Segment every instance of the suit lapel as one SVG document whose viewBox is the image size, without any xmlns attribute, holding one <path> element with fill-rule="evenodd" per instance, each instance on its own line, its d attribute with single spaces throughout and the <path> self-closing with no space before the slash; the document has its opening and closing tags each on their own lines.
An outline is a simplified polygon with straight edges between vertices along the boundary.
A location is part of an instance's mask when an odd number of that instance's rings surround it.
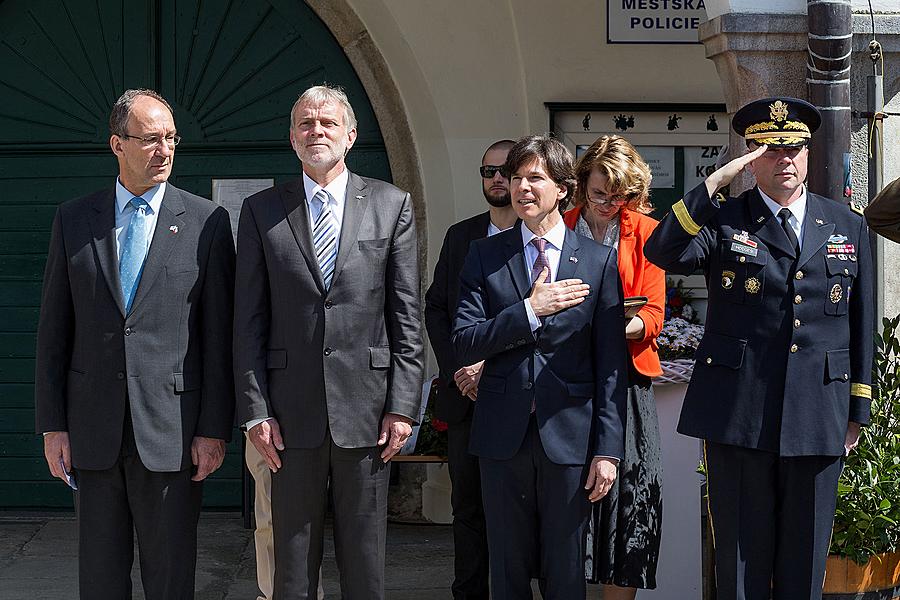
<svg viewBox="0 0 900 600">
<path fill-rule="evenodd" d="M 169 183 L 166 188 L 158 216 L 154 233 L 131 308 L 133 313 L 148 294 L 158 276 L 164 269 L 172 250 L 178 241 L 179 237 L 192 232 L 185 231 L 186 224 L 179 216 L 185 212 L 185 206 L 179 190 Z"/>
<path fill-rule="evenodd" d="M 776 247 L 783 253 L 792 258 L 796 256 L 793 248 L 777 216 L 773 215 L 770 209 L 765 203 L 759 193 L 758 188 L 754 188 L 750 193 L 748 200 L 748 206 L 750 213 L 750 221 L 756 229 L 752 232 L 769 247 Z"/>
<path fill-rule="evenodd" d="M 125 316 L 124 304 L 119 273 L 115 231 L 116 199 L 114 189 L 97 195 L 93 203 L 94 214 L 91 216 L 90 225 L 92 233 L 92 240 L 101 270 L 116 304 L 123 317 Z"/>
<path fill-rule="evenodd" d="M 332 287 L 339 276 L 350 250 L 357 243 L 359 229 L 370 200 L 368 196 L 369 190 L 364 180 L 351 172 L 349 176 L 345 197 L 344 208 L 339 245 L 334 274 L 332 280 Z"/>
<path fill-rule="evenodd" d="M 507 236 L 506 242 L 507 254 L 506 264 L 518 293 L 519 298 L 524 299 L 530 294 L 531 286 L 530 275 L 526 268 L 526 264 L 519 221 L 517 221 L 516 226 L 506 232 Z"/>
<path fill-rule="evenodd" d="M 312 241 L 312 232 L 302 177 L 287 184 L 281 193 L 281 197 L 285 210 L 290 228 L 312 275 L 315 282 L 321 293 L 325 293 L 324 282 L 315 256 L 315 252 Z"/>
<path fill-rule="evenodd" d="M 821 249 L 835 229 L 835 224 L 826 221 L 820 202 L 829 202 L 829 200 L 820 198 L 808 192 L 806 211 L 803 227 L 803 241 L 798 265 L 798 269 L 802 267 Z"/>
</svg>

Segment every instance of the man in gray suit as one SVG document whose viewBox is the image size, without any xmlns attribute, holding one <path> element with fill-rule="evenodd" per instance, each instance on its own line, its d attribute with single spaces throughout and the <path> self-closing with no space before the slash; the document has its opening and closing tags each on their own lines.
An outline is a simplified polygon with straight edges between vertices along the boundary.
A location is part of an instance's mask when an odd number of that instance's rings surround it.
<svg viewBox="0 0 900 600">
<path fill-rule="evenodd" d="M 344 600 L 383 599 L 388 475 L 386 463 L 407 440 L 420 406 L 423 361 L 416 237 L 411 196 L 386 182 L 357 176 L 346 169 L 345 157 L 356 139 L 356 120 L 346 95 L 338 88 L 317 85 L 303 92 L 291 111 L 290 141 L 302 165 L 302 177 L 256 194 L 244 202 L 239 223 L 234 338 L 234 354 L 238 417 L 248 430 L 248 436 L 272 470 L 272 509 L 275 555 L 275 599 L 315 598 L 322 552 L 329 479 L 334 505 L 335 548 Z"/>
<path fill-rule="evenodd" d="M 35 387 L 37 433 L 44 433 L 45 456 L 51 473 L 74 487 L 79 534 L 79 584 L 81 599 L 131 598 L 133 530 L 137 530 L 145 597 L 164 600 L 193 598 L 197 522 L 201 503 L 201 481 L 221 465 L 233 422 L 230 320 L 232 315 L 234 252 L 228 213 L 208 201 L 167 184 L 179 138 L 169 104 L 153 90 L 127 90 L 115 104 L 110 119 L 110 145 L 120 167 L 115 187 L 60 205 L 55 217 L 44 279 L 37 343 Z"/>
</svg>

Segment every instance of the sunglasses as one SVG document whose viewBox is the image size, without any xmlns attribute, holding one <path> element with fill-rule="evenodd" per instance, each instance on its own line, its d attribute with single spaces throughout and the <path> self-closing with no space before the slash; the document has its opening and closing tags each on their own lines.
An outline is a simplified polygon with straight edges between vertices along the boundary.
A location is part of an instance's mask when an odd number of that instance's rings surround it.
<svg viewBox="0 0 900 600">
<path fill-rule="evenodd" d="M 503 172 L 503 166 L 491 165 L 482 165 L 479 170 L 482 178 L 488 179 L 492 179 L 496 173 L 500 173 L 504 178 L 508 178 Z"/>
</svg>

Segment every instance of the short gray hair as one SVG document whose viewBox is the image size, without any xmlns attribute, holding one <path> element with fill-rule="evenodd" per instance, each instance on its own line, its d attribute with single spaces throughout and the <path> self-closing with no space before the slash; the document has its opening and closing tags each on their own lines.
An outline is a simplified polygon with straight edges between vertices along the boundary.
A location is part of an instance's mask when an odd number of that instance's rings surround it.
<svg viewBox="0 0 900 600">
<path fill-rule="evenodd" d="M 164 105 L 174 117 L 174 113 L 168 102 L 155 90 L 139 88 L 126 90 L 117 100 L 114 105 L 109 120 L 110 134 L 120 136 L 126 135 L 126 129 L 128 121 L 134 101 L 139 97 L 144 96 L 152 98 L 158 101 Z"/>
<path fill-rule="evenodd" d="M 334 102 L 340 105 L 344 108 L 345 115 L 344 122 L 348 129 L 354 129 L 358 126 L 355 114 L 347 96 L 342 87 L 331 85 L 327 83 L 311 87 L 304 91 L 295 102 L 291 110 L 291 125 L 293 128 L 293 114 L 297 107 L 303 104 L 308 104 L 314 106 L 320 106 L 328 102 Z"/>
</svg>

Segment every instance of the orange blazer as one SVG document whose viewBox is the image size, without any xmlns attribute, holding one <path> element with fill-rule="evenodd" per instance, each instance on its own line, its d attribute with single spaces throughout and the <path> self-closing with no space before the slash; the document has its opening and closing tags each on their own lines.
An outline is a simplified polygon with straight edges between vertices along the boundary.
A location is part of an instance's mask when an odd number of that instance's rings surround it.
<svg viewBox="0 0 900 600">
<path fill-rule="evenodd" d="M 623 208 L 620 212 L 620 236 L 618 252 L 618 267 L 625 297 L 634 296 L 648 296 L 648 302 L 638 313 L 645 325 L 644 337 L 639 340 L 626 340 L 635 369 L 640 373 L 649 377 L 660 376 L 662 372 L 658 355 L 658 346 L 656 340 L 663 326 L 665 297 L 665 272 L 645 258 L 643 250 L 645 242 L 658 224 L 656 220 L 648 216 Z M 564 222 L 570 229 L 574 229 L 581 212 L 581 208 L 574 208 L 564 213 Z"/>
</svg>

